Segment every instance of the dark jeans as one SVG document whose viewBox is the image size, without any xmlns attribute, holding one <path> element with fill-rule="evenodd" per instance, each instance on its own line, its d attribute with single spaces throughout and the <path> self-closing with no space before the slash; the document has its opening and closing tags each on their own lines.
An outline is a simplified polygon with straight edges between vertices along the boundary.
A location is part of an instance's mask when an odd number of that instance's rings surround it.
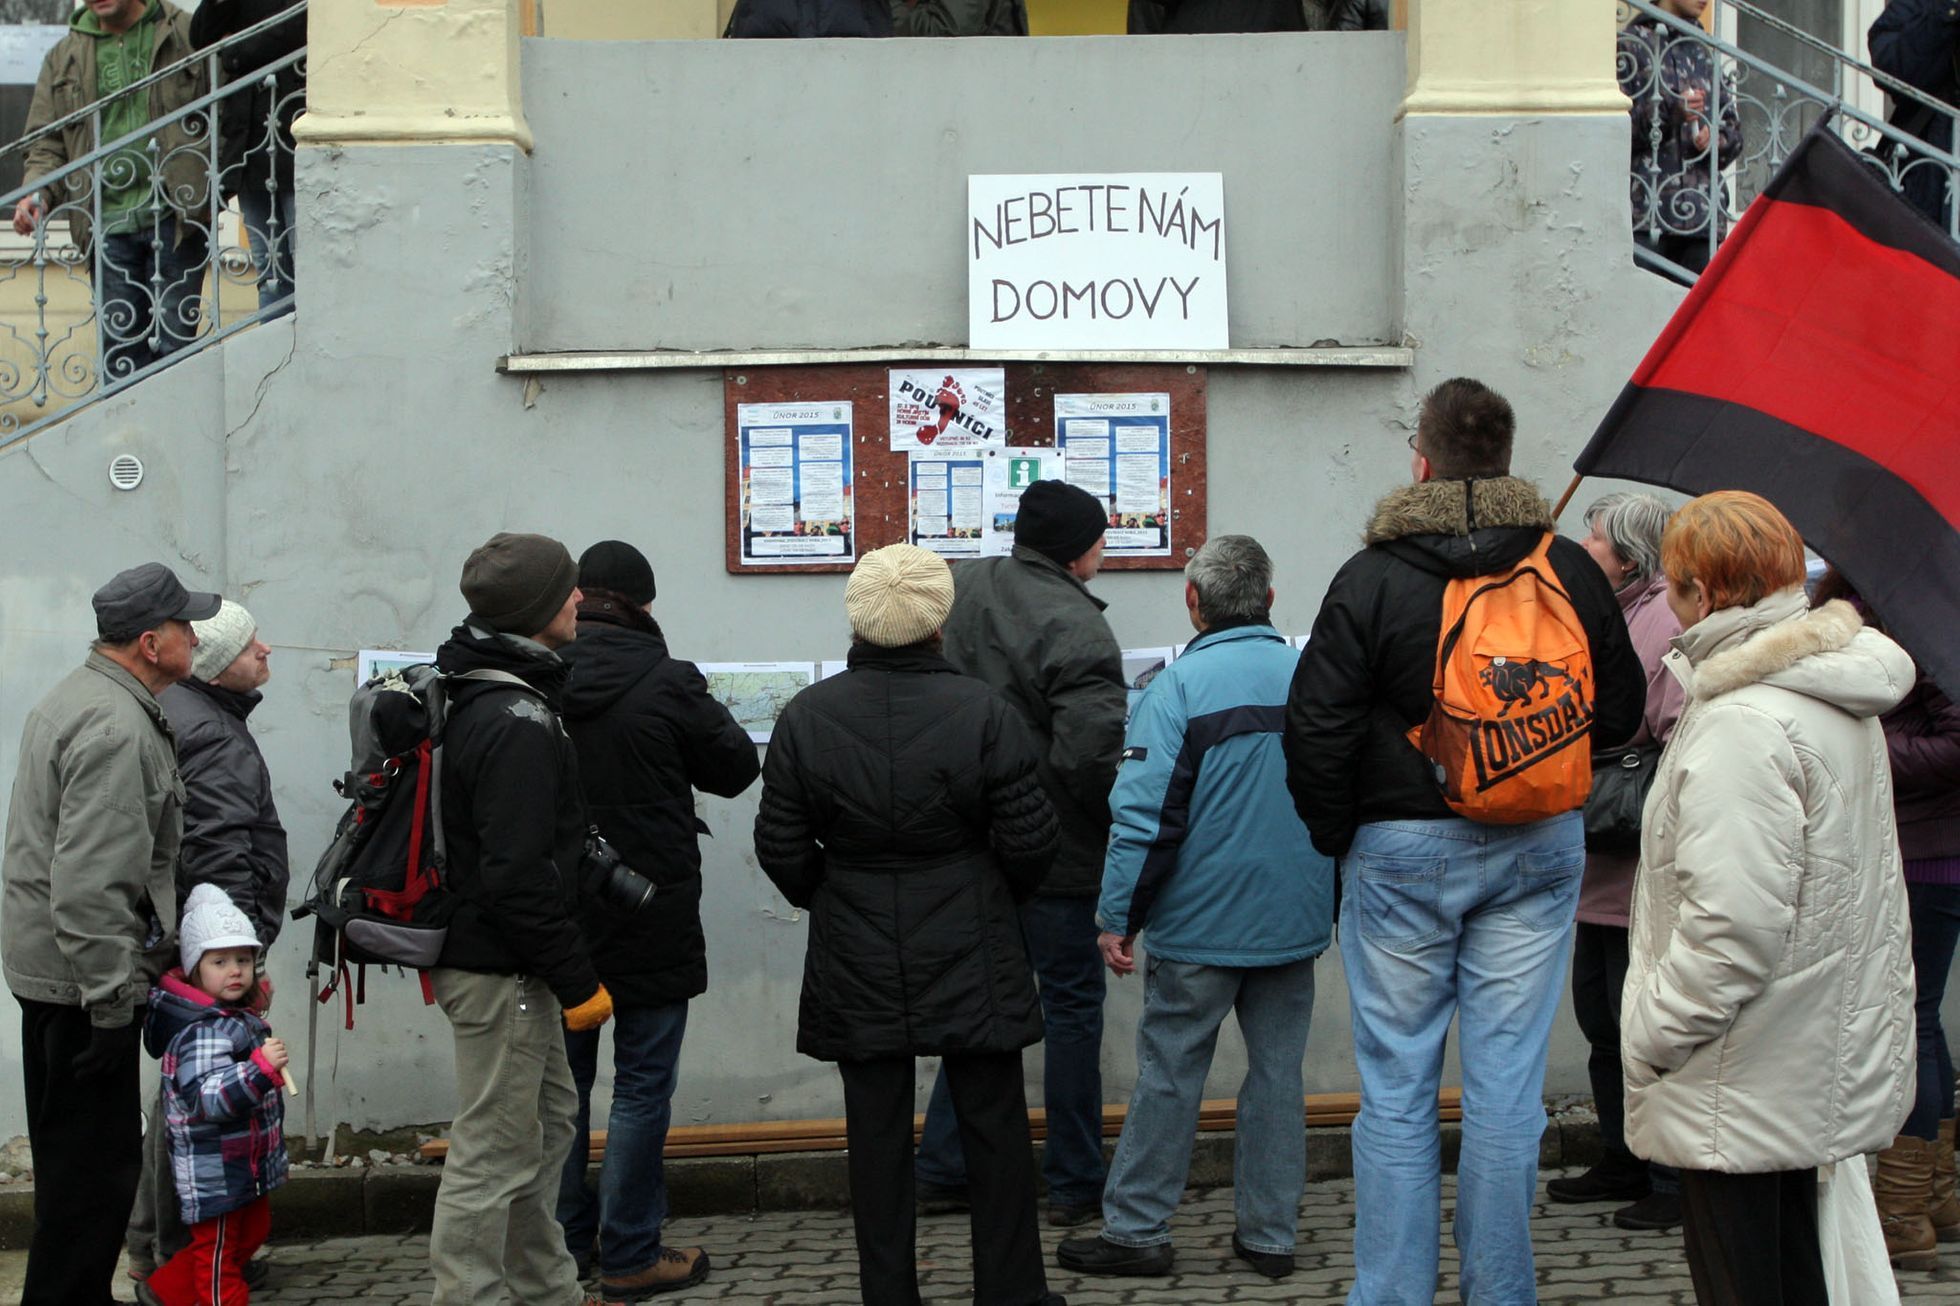
<svg viewBox="0 0 1960 1306">
<path fill-rule="evenodd" d="M 1668 234 L 1652 237 L 1643 232 L 1636 235 L 1636 244 L 1667 259 L 1697 275 L 1705 269 L 1712 257 L 1711 247 L 1705 232 L 1698 235 L 1680 235 Z M 1669 275 L 1669 279 L 1678 281 L 1682 279 Z"/>
<path fill-rule="evenodd" d="M 242 188 L 238 195 L 240 211 L 247 234 L 262 308 L 294 294 L 296 192 L 290 184 L 273 191 L 251 185 Z"/>
<path fill-rule="evenodd" d="M 1960 885 L 1907 883 L 1912 953 L 1916 976 L 1917 1082 L 1914 1105 L 1901 1131 L 1906 1135 L 1929 1140 L 1937 1138 L 1941 1121 L 1954 1118 L 1954 1068 L 1941 1018 L 1941 1005 L 1960 933 Z"/>
<path fill-rule="evenodd" d="M 1829 1306 L 1820 1253 L 1817 1208 L 1817 1171 L 1813 1169 L 1743 1175 L 1683 1169 L 1680 1174 L 1685 1246 L 1697 1301 L 1702 1306 Z"/>
<path fill-rule="evenodd" d="M 205 232 L 173 215 L 138 231 L 102 236 L 100 258 L 95 264 L 98 335 L 104 352 L 104 382 L 123 379 L 184 347 L 198 334 L 208 245 Z"/>
<path fill-rule="evenodd" d="M 567 1248 L 582 1260 L 598 1238 L 602 1274 L 618 1279 L 648 1269 L 658 1260 L 669 1201 L 664 1178 L 664 1150 L 689 1004 L 682 1002 L 661 1007 L 616 1007 L 612 1023 L 615 1079 L 598 1195 L 586 1186 L 591 1124 L 590 1098 L 597 1071 L 599 1031 L 565 1032 L 565 1047 L 578 1093 L 577 1134 L 562 1173 L 555 1215 L 565 1231 Z"/>
<path fill-rule="evenodd" d="M 91 1022 L 85 1009 L 20 999 L 26 1117 L 34 1165 L 35 1218 L 21 1306 L 107 1306 L 140 1171 L 142 1146 L 138 1051 L 132 1044 L 125 1062 L 102 1074 L 77 1078 L 72 1063 L 91 1043 Z M 133 1018 L 140 1023 L 145 1011 L 139 1005 Z"/>
<path fill-rule="evenodd" d="M 1008 1052 L 945 1057 L 940 1082 L 949 1086 L 967 1160 L 975 1306 L 1028 1306 L 1043 1301 L 1047 1293 L 1035 1204 L 1034 1171 L 1020 1053 Z M 839 1064 L 847 1113 L 848 1168 L 860 1274 L 861 1301 L 867 1306 L 920 1306 L 916 1275 L 914 1185 L 910 1163 L 916 1064 L 911 1057 Z"/>
<path fill-rule="evenodd" d="M 1634 1178 L 1644 1171 L 1656 1193 L 1671 1194 L 1679 1191 L 1678 1173 L 1670 1167 L 1642 1162 L 1627 1149 L 1624 1139 L 1624 1085 L 1620 1046 L 1620 1013 L 1629 953 L 1629 932 L 1626 928 L 1582 922 L 1576 924 L 1572 976 L 1572 997 L 1576 1020 L 1590 1047 L 1588 1066 L 1602 1145 L 1600 1168 L 1618 1177 Z"/>
<path fill-rule="evenodd" d="M 1106 981 L 1097 942 L 1094 898 L 1035 897 L 1020 908 L 1026 945 L 1037 977 L 1045 1027 L 1043 1095 L 1047 1129 L 1042 1171 L 1051 1204 L 1074 1206 L 1099 1205 L 1106 1174 L 1102 1151 L 1102 1096 L 1100 1066 Z M 955 1187 L 968 1181 L 959 1128 L 943 1072 L 933 1087 L 917 1153 L 916 1174 L 919 1182 Z"/>
</svg>

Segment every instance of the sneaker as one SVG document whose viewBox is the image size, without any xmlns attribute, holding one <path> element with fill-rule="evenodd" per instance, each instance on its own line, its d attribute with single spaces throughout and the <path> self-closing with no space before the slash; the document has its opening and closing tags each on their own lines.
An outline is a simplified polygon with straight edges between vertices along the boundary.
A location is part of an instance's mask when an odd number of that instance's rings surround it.
<svg viewBox="0 0 1960 1306">
<path fill-rule="evenodd" d="M 1644 1169 L 1634 1174 L 1616 1173 L 1595 1165 L 1580 1175 L 1560 1177 L 1549 1180 L 1546 1185 L 1546 1197 L 1554 1203 L 1575 1204 L 1607 1201 L 1622 1202 L 1635 1202 L 1648 1196 L 1651 1190 L 1650 1181 Z"/>
<path fill-rule="evenodd" d="M 1684 1221 L 1678 1194 L 1651 1193 L 1640 1201 L 1616 1211 L 1613 1216 L 1614 1224 L 1623 1229 L 1639 1231 L 1664 1231 L 1680 1226 Z"/>
<path fill-rule="evenodd" d="M 936 1215 L 962 1213 L 970 1211 L 970 1199 L 966 1184 L 945 1185 L 919 1180 L 915 1182 L 915 1204 L 918 1215 Z"/>
<path fill-rule="evenodd" d="M 1235 1256 L 1246 1263 L 1253 1271 L 1265 1277 L 1276 1279 L 1292 1274 L 1296 1267 L 1294 1254 L 1288 1253 L 1275 1253 L 1252 1250 L 1246 1247 L 1235 1232 L 1232 1238 L 1232 1248 Z"/>
<path fill-rule="evenodd" d="M 1062 1268 L 1084 1274 L 1118 1276 L 1161 1276 L 1170 1273 L 1175 1257 L 1174 1247 L 1168 1243 L 1142 1247 L 1121 1246 L 1099 1236 L 1091 1238 L 1069 1239 L 1060 1243 L 1055 1257 Z"/>
<path fill-rule="evenodd" d="M 1051 1203 L 1047 1208 L 1046 1221 L 1050 1226 L 1059 1228 L 1076 1227 L 1099 1219 L 1102 1213 L 1100 1200 L 1081 1204 Z"/>
<path fill-rule="evenodd" d="M 656 1261 L 645 1269 L 630 1275 L 601 1277 L 599 1295 L 609 1301 L 640 1301 L 659 1294 L 692 1286 L 705 1280 L 710 1268 L 709 1256 L 699 1247 L 680 1248 L 663 1247 Z"/>
</svg>

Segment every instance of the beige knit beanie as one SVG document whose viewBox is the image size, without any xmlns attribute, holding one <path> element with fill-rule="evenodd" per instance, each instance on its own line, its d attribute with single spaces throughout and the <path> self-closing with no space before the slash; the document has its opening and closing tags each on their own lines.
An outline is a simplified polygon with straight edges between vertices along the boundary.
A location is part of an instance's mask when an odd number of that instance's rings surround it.
<svg viewBox="0 0 1960 1306">
<path fill-rule="evenodd" d="M 891 649 L 915 643 L 941 630 L 953 603 L 954 589 L 948 564 L 939 555 L 917 546 L 899 543 L 871 551 L 857 562 L 846 588 L 846 611 L 853 632 L 867 643 Z"/>
<path fill-rule="evenodd" d="M 199 642 L 193 653 L 192 674 L 198 679 L 208 682 L 216 679 L 251 644 L 257 629 L 256 622 L 242 605 L 226 599 L 215 616 L 207 620 L 192 622 L 192 628 Z"/>
</svg>

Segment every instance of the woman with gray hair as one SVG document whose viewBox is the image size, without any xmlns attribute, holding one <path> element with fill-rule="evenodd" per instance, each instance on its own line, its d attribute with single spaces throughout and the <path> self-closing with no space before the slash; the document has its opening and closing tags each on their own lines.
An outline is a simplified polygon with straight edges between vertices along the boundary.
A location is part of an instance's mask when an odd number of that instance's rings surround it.
<svg viewBox="0 0 1960 1306">
<path fill-rule="evenodd" d="M 1616 1226 L 1635 1230 L 1664 1230 L 1682 1223 L 1677 1172 L 1639 1160 L 1625 1147 L 1619 1011 L 1629 955 L 1629 914 L 1637 856 L 1637 829 L 1616 840 L 1598 833 L 1589 818 L 1587 858 L 1577 915 L 1572 976 L 1574 1013 L 1591 1049 L 1588 1066 L 1602 1138 L 1602 1158 L 1584 1174 L 1548 1181 L 1547 1197 L 1561 1203 L 1629 1202 L 1613 1215 Z M 1653 495 L 1623 492 L 1601 497 L 1584 514 L 1589 533 L 1583 544 L 1615 589 L 1632 643 L 1647 676 L 1648 693 L 1642 726 L 1630 740 L 1595 753 L 1595 802 L 1606 773 L 1620 767 L 1650 778 L 1659 749 L 1671 733 L 1685 701 L 1682 685 L 1662 668 L 1662 659 L 1682 628 L 1666 602 L 1667 581 L 1660 564 L 1660 542 L 1673 510 Z"/>
</svg>

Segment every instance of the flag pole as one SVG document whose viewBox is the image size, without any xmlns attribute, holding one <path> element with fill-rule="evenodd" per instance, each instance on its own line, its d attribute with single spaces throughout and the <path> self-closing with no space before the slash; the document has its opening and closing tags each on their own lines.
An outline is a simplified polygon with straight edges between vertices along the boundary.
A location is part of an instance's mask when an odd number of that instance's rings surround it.
<svg viewBox="0 0 1960 1306">
<path fill-rule="evenodd" d="M 1553 510 L 1553 515 L 1555 524 L 1562 515 L 1583 479 L 1583 474 L 1576 474 L 1558 500 Z"/>
</svg>

